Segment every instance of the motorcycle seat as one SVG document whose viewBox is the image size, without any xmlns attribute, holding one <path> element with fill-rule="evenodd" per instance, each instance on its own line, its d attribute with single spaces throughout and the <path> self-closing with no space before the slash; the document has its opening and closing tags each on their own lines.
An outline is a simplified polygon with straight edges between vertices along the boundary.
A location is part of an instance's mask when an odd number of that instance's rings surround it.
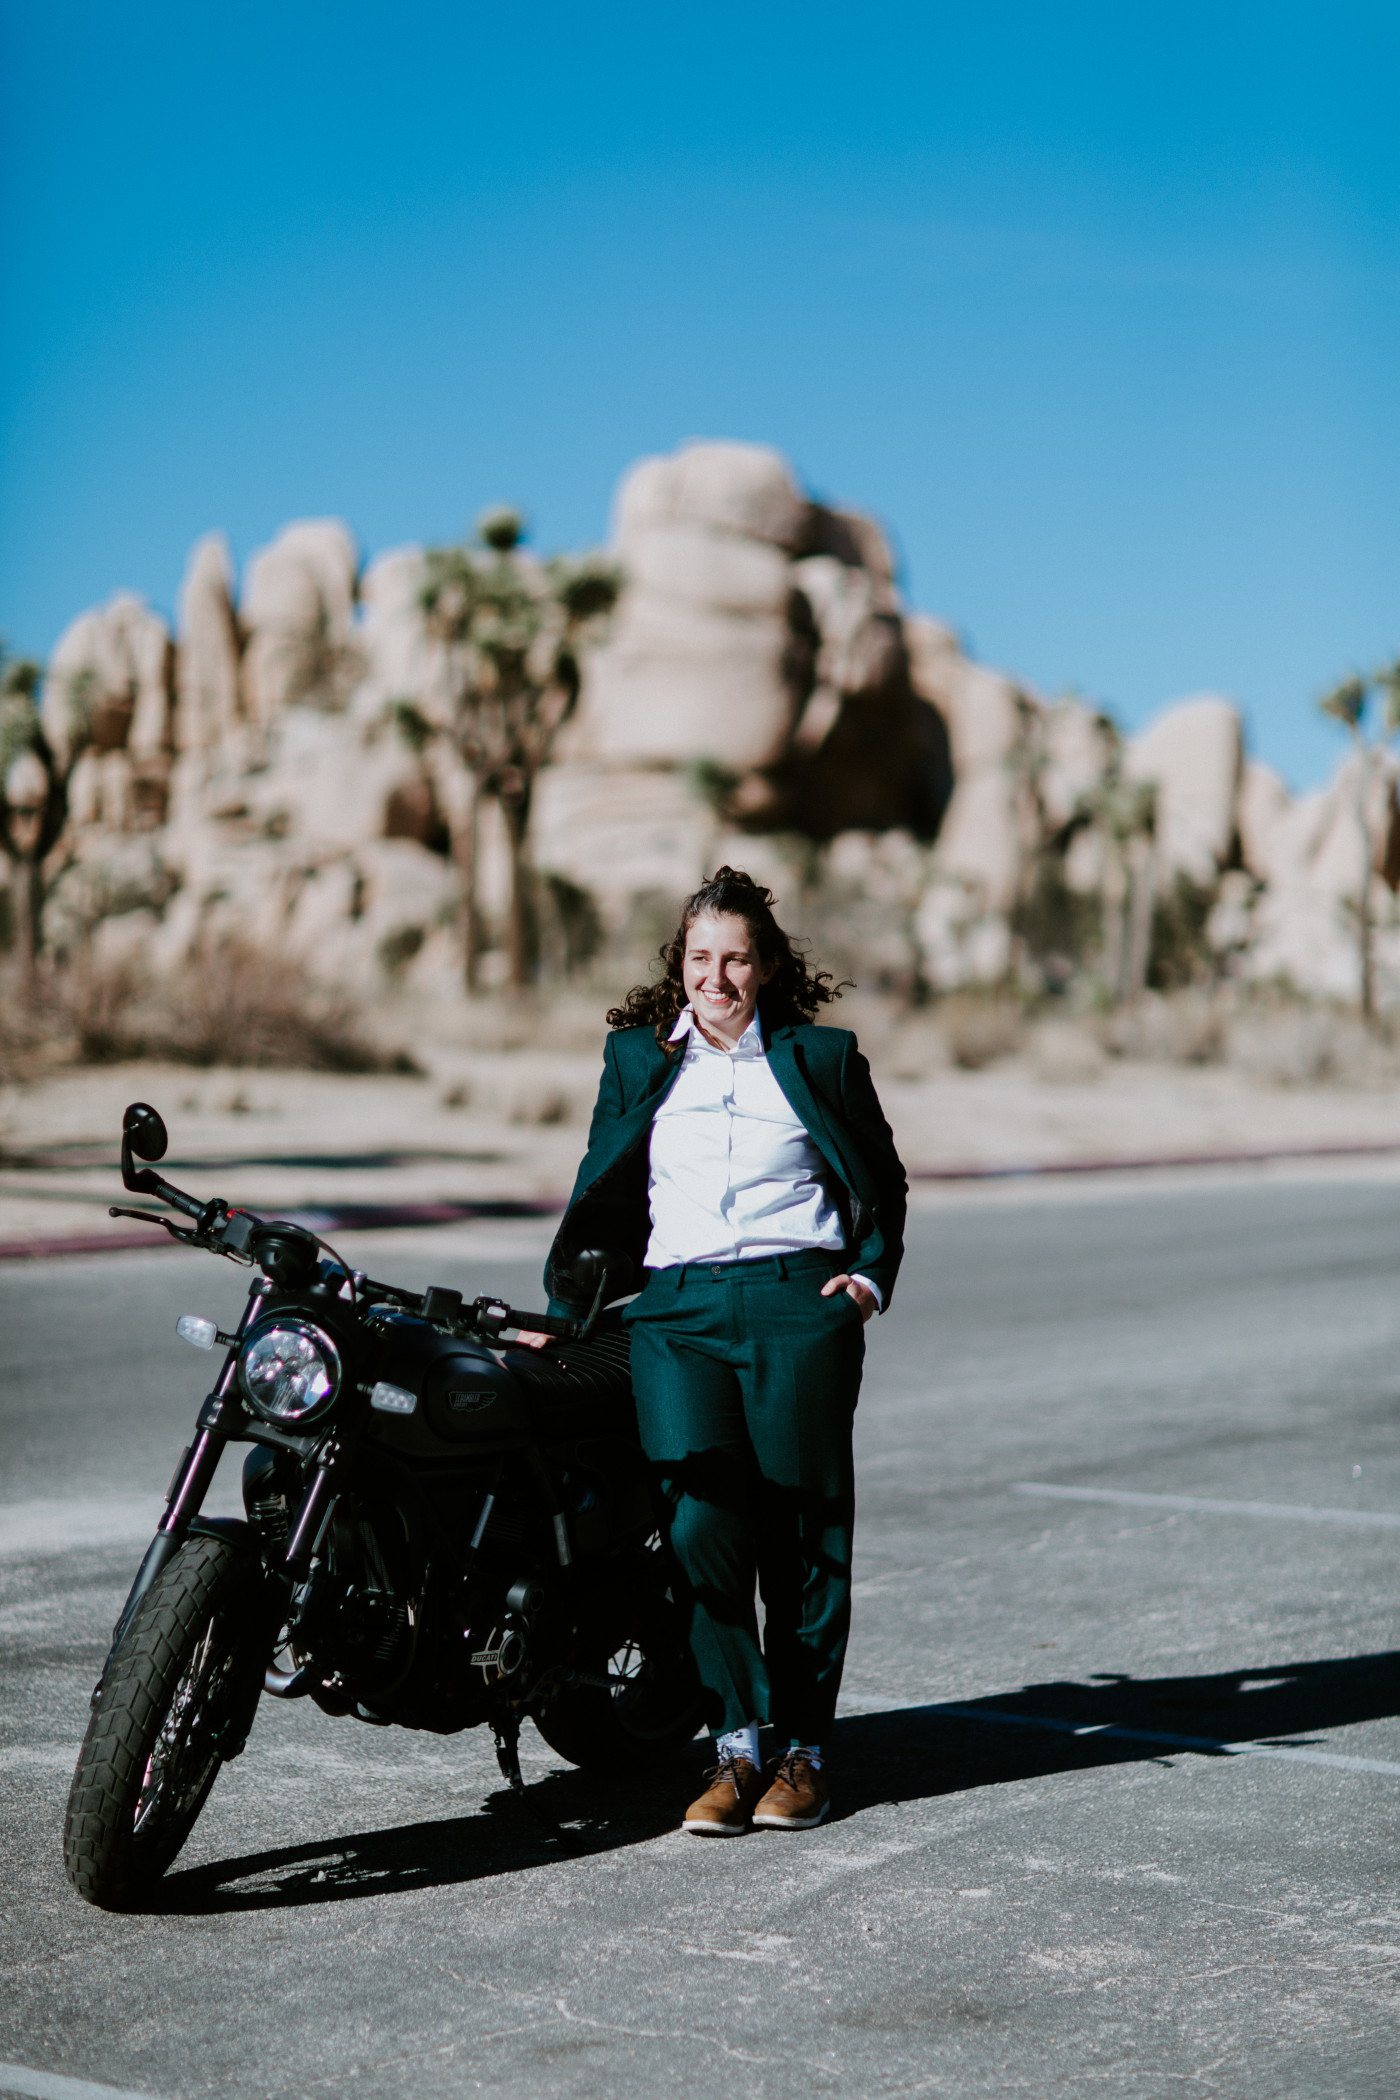
<svg viewBox="0 0 1400 2100">
<path fill-rule="evenodd" d="M 539 1433 L 546 1438 L 567 1436 L 581 1431 L 629 1429 L 635 1420 L 630 1373 L 630 1335 L 622 1330 L 596 1334 L 587 1342 L 557 1344 L 544 1351 L 521 1349 L 507 1351 L 503 1360 L 525 1394 Z"/>
</svg>

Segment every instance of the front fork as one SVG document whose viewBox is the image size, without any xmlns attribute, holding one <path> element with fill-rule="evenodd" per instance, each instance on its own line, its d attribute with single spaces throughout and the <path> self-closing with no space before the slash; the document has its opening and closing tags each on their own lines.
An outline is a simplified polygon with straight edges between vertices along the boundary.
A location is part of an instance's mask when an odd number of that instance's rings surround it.
<svg viewBox="0 0 1400 2100">
<path fill-rule="evenodd" d="M 243 1411 L 234 1390 L 239 1350 L 246 1330 L 271 1286 L 263 1280 L 253 1286 L 219 1379 L 203 1403 L 197 1421 L 197 1438 L 183 1455 L 168 1489 L 166 1509 L 141 1563 L 114 1630 L 109 1650 L 91 1699 L 94 1707 L 98 1704 L 115 1659 L 146 1595 L 185 1541 L 196 1522 L 222 1454 L 233 1432 L 243 1424 Z"/>
</svg>

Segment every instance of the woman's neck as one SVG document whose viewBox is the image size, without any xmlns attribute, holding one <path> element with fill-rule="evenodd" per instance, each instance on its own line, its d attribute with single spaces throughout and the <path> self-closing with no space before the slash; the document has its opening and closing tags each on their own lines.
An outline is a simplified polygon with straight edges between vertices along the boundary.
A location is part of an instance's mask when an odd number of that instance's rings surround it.
<svg viewBox="0 0 1400 2100">
<path fill-rule="evenodd" d="M 714 1026 L 706 1024 L 692 1005 L 691 1011 L 692 1023 L 711 1047 L 729 1054 L 734 1051 L 753 1020 L 752 1014 L 745 1017 L 732 1036 L 717 1030 Z"/>
</svg>

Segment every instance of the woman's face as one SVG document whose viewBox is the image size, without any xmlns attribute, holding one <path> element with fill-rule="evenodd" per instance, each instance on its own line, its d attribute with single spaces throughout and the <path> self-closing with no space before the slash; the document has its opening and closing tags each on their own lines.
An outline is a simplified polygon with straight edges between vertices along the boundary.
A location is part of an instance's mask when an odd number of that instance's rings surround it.
<svg viewBox="0 0 1400 2100">
<path fill-rule="evenodd" d="M 755 1014 L 759 991 L 772 975 L 774 966 L 762 964 L 750 929 L 744 919 L 732 914 L 708 914 L 697 917 L 688 929 L 683 965 L 683 980 L 686 996 L 706 1033 L 736 1045 Z"/>
</svg>

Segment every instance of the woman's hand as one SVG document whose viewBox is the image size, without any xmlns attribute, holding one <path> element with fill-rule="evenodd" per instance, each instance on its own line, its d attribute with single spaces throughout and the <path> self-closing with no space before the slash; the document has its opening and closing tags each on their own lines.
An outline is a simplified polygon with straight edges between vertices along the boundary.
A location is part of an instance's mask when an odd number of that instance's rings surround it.
<svg viewBox="0 0 1400 2100">
<path fill-rule="evenodd" d="M 519 1331 L 511 1346 L 521 1346 L 537 1350 L 545 1348 L 554 1337 L 530 1330 Z"/>
<path fill-rule="evenodd" d="M 822 1288 L 821 1294 L 825 1297 L 833 1295 L 843 1289 L 856 1305 L 864 1322 L 868 1322 L 878 1309 L 878 1301 L 866 1285 L 844 1273 L 832 1277 Z"/>
</svg>

